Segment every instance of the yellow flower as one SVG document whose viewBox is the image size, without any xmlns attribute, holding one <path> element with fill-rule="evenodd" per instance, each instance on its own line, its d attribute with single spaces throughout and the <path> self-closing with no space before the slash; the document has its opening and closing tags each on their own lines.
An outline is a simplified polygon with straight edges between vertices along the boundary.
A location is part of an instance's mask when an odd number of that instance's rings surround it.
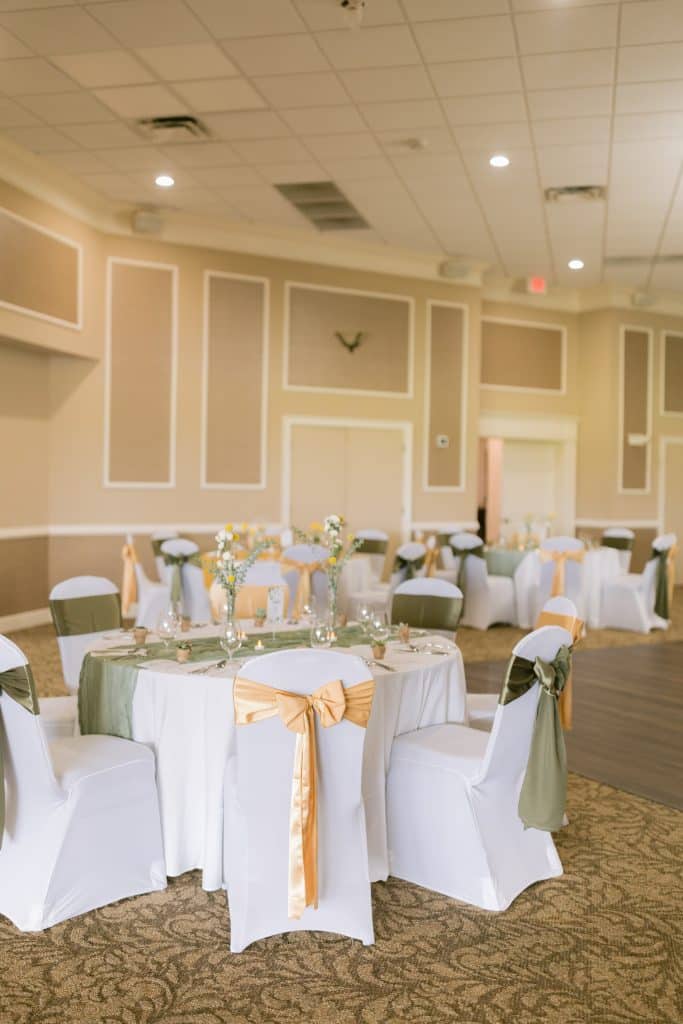
<svg viewBox="0 0 683 1024">
<path fill-rule="evenodd" d="M 310 523 L 309 527 L 310 529 L 315 531 L 319 531 L 323 529 L 323 527 L 322 523 L 315 521 Z"/>
<path fill-rule="evenodd" d="M 329 564 L 334 566 L 336 564 L 337 560 L 335 556 L 330 556 L 328 559 Z"/>
<path fill-rule="evenodd" d="M 232 584 L 233 583 L 235 582 L 235 576 L 233 575 L 229 575 L 228 578 L 228 582 Z"/>
<path fill-rule="evenodd" d="M 348 543 L 351 544 L 354 542 L 355 538 L 356 537 L 352 534 L 349 534 L 347 540 L 348 538 Z"/>
<path fill-rule="evenodd" d="M 227 523 L 225 527 L 226 531 L 228 532 L 232 532 L 233 528 L 233 524 L 231 523 Z"/>
<path fill-rule="evenodd" d="M 247 523 L 246 522 L 242 522 L 241 527 L 242 532 L 246 531 L 247 527 Z"/>
</svg>

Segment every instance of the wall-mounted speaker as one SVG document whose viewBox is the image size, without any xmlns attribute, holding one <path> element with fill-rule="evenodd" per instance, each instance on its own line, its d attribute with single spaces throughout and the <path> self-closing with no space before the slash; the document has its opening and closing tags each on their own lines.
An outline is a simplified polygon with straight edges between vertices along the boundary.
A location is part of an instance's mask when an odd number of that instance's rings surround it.
<svg viewBox="0 0 683 1024">
<path fill-rule="evenodd" d="M 161 233 L 163 225 L 163 221 L 161 216 L 157 211 L 140 209 L 133 212 L 131 219 L 132 228 L 135 233 L 147 235 L 157 235 Z"/>
</svg>

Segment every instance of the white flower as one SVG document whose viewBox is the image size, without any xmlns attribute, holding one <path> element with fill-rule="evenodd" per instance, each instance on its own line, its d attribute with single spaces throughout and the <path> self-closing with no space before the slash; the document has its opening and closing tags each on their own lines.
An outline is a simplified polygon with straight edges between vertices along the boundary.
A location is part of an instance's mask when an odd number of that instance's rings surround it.
<svg viewBox="0 0 683 1024">
<path fill-rule="evenodd" d="M 215 535 L 215 539 L 218 545 L 223 545 L 225 541 L 226 537 L 226 530 L 221 530 Z"/>
<path fill-rule="evenodd" d="M 234 538 L 234 534 L 231 532 L 225 532 L 225 539 L 227 542 L 231 542 Z"/>
<path fill-rule="evenodd" d="M 222 560 L 224 565 L 229 565 L 232 561 L 232 554 L 229 552 L 225 552 L 222 556 Z"/>
<path fill-rule="evenodd" d="M 341 528 L 341 518 L 337 515 L 328 515 L 324 521 L 324 533 L 333 534 L 340 532 Z"/>
</svg>

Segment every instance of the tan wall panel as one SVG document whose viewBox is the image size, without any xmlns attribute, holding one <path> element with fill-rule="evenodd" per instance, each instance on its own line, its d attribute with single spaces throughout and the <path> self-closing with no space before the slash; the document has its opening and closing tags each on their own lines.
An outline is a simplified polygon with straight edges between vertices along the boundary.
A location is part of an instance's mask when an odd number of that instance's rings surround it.
<svg viewBox="0 0 683 1024">
<path fill-rule="evenodd" d="M 79 320 L 79 256 L 77 248 L 42 231 L 28 223 L 11 216 L 4 210 L 0 210 L 0 301 L 43 316 L 47 316 L 76 325 Z"/>
<path fill-rule="evenodd" d="M 623 425 L 622 448 L 622 485 L 625 490 L 638 490 L 647 488 L 647 446 L 637 447 L 628 444 L 628 433 L 647 433 L 648 429 L 649 346 L 649 336 L 644 331 L 624 330 L 623 367 Z"/>
<path fill-rule="evenodd" d="M 665 460 L 663 469 L 665 474 L 664 499 L 664 519 L 662 524 L 664 532 L 675 532 L 678 538 L 678 553 L 676 561 L 676 580 L 679 585 L 683 583 L 683 439 L 679 442 L 667 444 L 665 450 Z"/>
<path fill-rule="evenodd" d="M 45 355 L 0 341 L 0 464 L 2 475 L 0 510 L 0 526 L 11 527 L 42 526 L 48 522 L 48 471 L 50 428 L 49 358 Z"/>
<path fill-rule="evenodd" d="M 433 304 L 430 308 L 430 359 L 429 404 L 428 463 L 427 481 L 429 486 L 461 486 L 462 393 L 464 342 L 464 311 L 457 308 Z M 435 438 L 439 434 L 449 435 L 450 446 L 444 449 L 436 447 Z"/>
<path fill-rule="evenodd" d="M 169 483 L 172 447 L 170 419 L 173 352 L 173 274 L 171 269 L 114 262 L 111 266 L 110 414 L 109 421 L 109 481 L 114 482 Z"/>
<path fill-rule="evenodd" d="M 409 302 L 379 297 L 291 286 L 289 293 L 289 339 L 288 384 L 298 386 L 406 393 L 409 389 L 410 309 Z M 351 343 L 359 331 L 363 333 L 360 345 L 350 353 L 335 336 L 338 331 Z"/>
<path fill-rule="evenodd" d="M 257 484 L 262 482 L 261 461 L 264 342 L 264 328 L 266 285 L 260 282 L 211 275 L 208 280 L 206 431 L 206 483 Z"/>
<path fill-rule="evenodd" d="M 563 336 L 560 328 L 486 320 L 482 320 L 481 384 L 510 387 L 536 388 L 546 390 L 560 390 L 562 386 L 563 347 L 562 340 Z"/>
<path fill-rule="evenodd" d="M 40 608 L 47 607 L 48 548 L 47 537 L 29 537 L 0 540 L 0 616 L 11 615 Z"/>
<path fill-rule="evenodd" d="M 683 336 L 678 335 L 664 334 L 664 371 L 663 408 L 664 412 L 675 413 L 683 413 Z"/>
</svg>

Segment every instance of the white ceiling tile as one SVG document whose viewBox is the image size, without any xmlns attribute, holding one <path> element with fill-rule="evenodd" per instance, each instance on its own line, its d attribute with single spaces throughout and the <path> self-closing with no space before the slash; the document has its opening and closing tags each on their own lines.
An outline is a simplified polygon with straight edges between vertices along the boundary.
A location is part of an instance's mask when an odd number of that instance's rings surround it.
<svg viewBox="0 0 683 1024">
<path fill-rule="evenodd" d="M 683 262 L 668 264 L 664 263 L 660 264 L 655 263 L 652 274 L 651 283 L 651 287 L 658 290 L 673 291 L 679 293 L 683 291 Z"/>
<path fill-rule="evenodd" d="M 239 38 L 237 37 L 283 34 L 300 32 L 306 28 L 290 0 L 250 0 L 246 3 L 242 0 L 187 0 L 189 5 L 216 38 Z"/>
<path fill-rule="evenodd" d="M 234 65 L 220 48 L 211 42 L 194 44 L 143 48 L 136 51 L 139 57 L 152 67 L 159 77 L 168 81 L 179 81 L 199 79 L 221 78 L 239 73 Z"/>
<path fill-rule="evenodd" d="M 683 21 L 680 0 L 651 0 L 647 2 L 623 3 L 620 39 L 622 46 L 683 40 Z"/>
<path fill-rule="evenodd" d="M 142 84 L 154 81 L 153 75 L 131 54 L 123 50 L 117 49 L 106 51 L 52 56 L 50 60 L 83 86 L 89 88 L 135 84 Z"/>
<path fill-rule="evenodd" d="M 101 149 L 123 147 L 144 144 L 144 140 L 135 133 L 126 125 L 120 122 L 69 126 L 64 128 L 64 133 L 80 145 L 87 149 Z"/>
<path fill-rule="evenodd" d="M 580 83 L 581 87 L 600 85 L 609 85 L 613 82 L 615 50 L 588 50 L 583 52 L 578 52 L 528 56 L 522 58 L 522 65 L 527 89 L 549 89 L 574 88 Z"/>
<path fill-rule="evenodd" d="M 174 163 L 182 167 L 195 168 L 206 168 L 217 167 L 240 163 L 241 159 L 231 146 L 223 142 L 209 142 L 211 143 L 172 145 L 160 148 L 160 152 Z"/>
<path fill-rule="evenodd" d="M 683 134 L 683 111 L 640 114 L 620 115 L 614 118 L 614 141 L 642 140 L 672 138 L 680 138 Z"/>
<path fill-rule="evenodd" d="M 426 155 L 433 155 L 453 153 L 457 149 L 452 131 L 447 128 L 421 128 L 417 134 L 410 135 L 403 131 L 384 131 L 375 133 L 377 139 L 385 150 L 393 156 L 406 155 L 421 147 Z M 419 146 L 414 147 L 417 141 Z"/>
<path fill-rule="evenodd" d="M 425 68 L 419 65 L 409 65 L 404 67 L 387 69 L 379 68 L 360 69 L 340 72 L 340 76 L 352 98 L 358 102 L 385 101 L 397 101 L 409 99 L 433 98 L 434 91 Z"/>
<path fill-rule="evenodd" d="M 596 86 L 587 88 L 529 91 L 528 96 L 530 116 L 537 119 L 607 115 L 611 114 L 612 90 L 609 86 Z"/>
<path fill-rule="evenodd" d="M 28 109 L 51 125 L 82 123 L 94 123 L 100 121 L 113 121 L 114 117 L 110 110 L 89 93 L 82 91 L 76 92 L 43 94 L 23 97 L 21 101 Z"/>
<path fill-rule="evenodd" d="M 401 25 L 386 27 L 364 28 L 359 32 L 352 32 L 347 29 L 319 33 L 317 38 L 326 55 L 334 67 L 342 69 L 367 68 L 420 64 L 420 56 L 409 28 Z"/>
<path fill-rule="evenodd" d="M 129 194 L 133 188 L 133 183 L 129 177 L 123 174 L 103 173 L 83 173 L 79 176 L 83 182 L 96 191 L 117 197 L 121 196 L 122 193 Z"/>
<path fill-rule="evenodd" d="M 246 75 L 270 75 L 324 71 L 329 68 L 329 63 L 322 53 L 314 38 L 305 34 L 294 34 L 286 37 L 278 36 L 244 38 L 223 41 L 222 47 L 239 66 Z"/>
<path fill-rule="evenodd" d="M 465 169 L 459 154 L 455 153 L 432 154 L 426 153 L 412 153 L 393 157 L 393 163 L 399 174 L 412 188 L 415 183 L 436 181 L 453 182 L 459 179 L 464 181 Z"/>
<path fill-rule="evenodd" d="M 395 172 L 390 162 L 385 157 L 370 157 L 368 158 L 347 158 L 329 159 L 325 161 L 325 168 L 331 178 L 340 182 L 357 180 L 382 179 L 395 179 Z"/>
<path fill-rule="evenodd" d="M 514 12 L 523 12 L 556 9 L 561 2 L 565 7 L 582 7 L 603 5 L 607 0 L 511 0 L 511 5 Z M 624 2 L 629 2 L 629 0 L 624 0 Z"/>
<path fill-rule="evenodd" d="M 165 170 L 170 170 L 173 162 L 161 150 L 148 146 L 139 146 L 107 149 L 101 152 L 97 152 L 92 155 L 109 165 L 113 169 L 126 172 L 148 170 L 161 173 Z"/>
<path fill-rule="evenodd" d="M 345 186 L 344 192 L 365 218 L 382 236 L 386 241 L 396 245 L 417 247 L 431 251 L 438 251 L 439 247 L 433 232 L 416 208 L 414 201 L 408 193 L 403 184 L 398 181 L 370 180 L 349 181 Z"/>
<path fill-rule="evenodd" d="M 544 147 L 538 147 L 537 152 L 541 182 L 544 188 L 561 186 L 590 185 L 606 185 L 608 170 L 608 145 L 596 144 L 598 145 L 567 145 Z"/>
<path fill-rule="evenodd" d="M 484 60 L 462 61 L 432 65 L 430 69 L 433 81 L 438 94 L 445 97 L 521 91 L 523 87 L 517 60 L 513 58 L 497 58 Z"/>
<path fill-rule="evenodd" d="M 506 14 L 508 10 L 507 0 L 404 0 L 404 6 L 408 17 L 411 21 L 416 22 L 454 18 L 479 17 L 489 15 Z"/>
<path fill-rule="evenodd" d="M 53 153 L 50 158 L 51 162 L 71 173 L 77 174 L 94 173 L 108 173 L 111 169 L 107 162 L 94 153 L 79 150 L 75 151 Z"/>
<path fill-rule="evenodd" d="M 262 180 L 259 174 L 254 168 L 245 166 L 225 166 L 219 167 L 195 168 L 193 174 L 197 181 L 211 188 L 226 188 L 239 185 L 251 185 L 262 184 Z"/>
<path fill-rule="evenodd" d="M 357 132 L 365 129 L 365 124 L 356 107 L 346 103 L 346 105 L 329 107 L 312 107 L 280 111 L 281 115 L 294 132 L 301 135 L 308 135 Z"/>
<path fill-rule="evenodd" d="M 343 12 L 338 5 L 319 0 L 294 0 L 296 8 L 310 29 L 315 32 L 331 29 L 348 28 Z M 402 23 L 404 19 L 399 0 L 372 0 L 372 3 L 367 5 L 363 15 L 363 27 L 369 27 L 388 24 Z"/>
<path fill-rule="evenodd" d="M 91 4 L 86 9 L 123 43 L 131 48 L 186 44 L 210 41 L 209 33 L 181 0 L 125 0 L 118 2 Z"/>
<path fill-rule="evenodd" d="M 451 123 L 456 125 L 497 123 L 503 121 L 521 122 L 526 120 L 526 110 L 523 93 L 511 93 L 493 94 L 484 96 L 452 97 L 443 101 L 444 110 Z"/>
<path fill-rule="evenodd" d="M 0 62 L 0 91 L 10 96 L 37 94 L 53 91 L 64 91 L 78 88 L 75 82 L 41 58 L 26 58 Z"/>
<path fill-rule="evenodd" d="M 211 211 L 221 202 L 220 198 L 208 189 L 202 188 L 187 188 L 179 189 L 175 188 L 164 194 L 165 203 L 176 209 L 192 211 Z"/>
<path fill-rule="evenodd" d="M 307 220 L 270 185 L 253 186 L 249 191 L 240 189 L 216 190 L 234 204 L 235 208 L 249 220 L 256 223 L 273 224 L 277 226 L 287 226 L 312 228 Z"/>
<path fill-rule="evenodd" d="M 463 149 L 463 158 L 472 180 L 478 188 L 488 193 L 501 191 L 510 192 L 520 187 L 528 189 L 536 176 L 535 151 L 529 146 L 526 147 L 506 147 L 504 151 L 511 161 L 507 168 L 492 168 L 488 161 L 492 151 L 489 147 L 485 149 Z"/>
<path fill-rule="evenodd" d="M 486 150 L 490 156 L 501 151 L 508 154 L 510 149 L 531 147 L 532 143 L 529 125 L 526 121 L 484 125 L 460 125 L 455 130 L 456 138 L 462 150 Z"/>
<path fill-rule="evenodd" d="M 615 107 L 616 113 L 621 114 L 679 110 L 683 109 L 683 80 L 675 81 L 644 83 L 625 83 L 617 85 Z"/>
<path fill-rule="evenodd" d="M 595 7 L 567 8 L 538 12 L 516 14 L 515 19 L 521 54 L 545 53 L 616 46 L 617 37 L 618 5 L 614 3 Z"/>
<path fill-rule="evenodd" d="M 621 266 L 616 266 L 605 265 L 603 272 L 604 280 L 609 283 L 628 287 L 641 288 L 646 284 L 650 271 L 651 263 L 646 261 L 636 264 Z"/>
<path fill-rule="evenodd" d="M 75 6 L 61 8 L 0 14 L 0 26 L 8 30 L 38 54 L 81 52 L 97 49 L 111 49 L 115 44 L 115 40 L 100 24 L 85 11 Z"/>
<path fill-rule="evenodd" d="M 266 103 L 248 80 L 240 77 L 177 83 L 173 83 L 173 89 L 197 112 L 216 112 L 223 111 L 257 109 L 265 107 Z"/>
<path fill-rule="evenodd" d="M 314 161 L 276 164 L 270 164 L 259 168 L 262 177 L 272 184 L 284 184 L 319 181 L 327 180 L 328 176 L 322 167 Z"/>
<path fill-rule="evenodd" d="M 13 59 L 33 56 L 31 50 L 3 28 L 0 28 L 0 60 Z"/>
<path fill-rule="evenodd" d="M 0 98 L 0 129 L 8 127 L 21 126 L 25 126 L 39 123 L 38 119 L 23 107 L 11 100 Z"/>
<path fill-rule="evenodd" d="M 327 105 L 331 106 L 343 104 L 349 99 L 337 76 L 332 72 L 284 75 L 257 78 L 254 81 L 256 86 L 267 99 L 274 108 L 290 108 Z"/>
<path fill-rule="evenodd" d="M 10 11 L 27 10 L 37 8 L 50 8 L 62 6 L 70 6 L 75 0 L 0 0 L 0 11 L 5 12 Z"/>
<path fill-rule="evenodd" d="M 21 126 L 5 128 L 3 132 L 17 143 L 34 152 L 39 153 L 63 150 L 69 150 L 73 148 L 73 144 L 70 139 L 55 128 L 39 125 L 34 126 Z"/>
<path fill-rule="evenodd" d="M 347 135 L 335 135 L 307 137 L 305 141 L 308 147 L 315 156 L 323 162 L 334 159 L 381 156 L 381 150 L 377 142 L 370 133 L 356 133 Z"/>
<path fill-rule="evenodd" d="M 255 111 L 251 112 L 234 112 L 207 116 L 204 120 L 210 131 L 217 137 L 229 140 L 236 139 L 252 139 L 285 136 L 291 135 L 290 129 L 276 113 L 269 111 Z"/>
<path fill-rule="evenodd" d="M 185 170 L 172 168 L 163 165 L 144 171 L 136 171 L 130 172 L 130 178 L 141 185 L 153 188 L 160 197 L 173 196 L 178 191 L 196 186 L 197 182 L 193 174 Z M 155 185 L 155 179 L 159 173 L 167 173 L 171 171 L 176 185 L 173 189 L 166 189 Z"/>
<path fill-rule="evenodd" d="M 117 114 L 125 118 L 143 118 L 187 113 L 187 106 L 169 91 L 164 85 L 148 85 L 113 87 L 94 90 L 94 94 Z"/>
<path fill-rule="evenodd" d="M 511 19 L 503 16 L 429 22 L 415 25 L 415 34 L 425 60 L 432 63 L 485 58 L 506 57 L 515 55 L 515 45 Z"/>
<path fill-rule="evenodd" d="M 581 118 L 570 118 L 539 120 L 533 122 L 533 134 L 536 145 L 540 146 L 598 142 L 608 143 L 610 136 L 610 117 L 583 117 Z"/>
<path fill-rule="evenodd" d="M 388 103 L 361 104 L 360 110 L 371 129 L 378 131 L 385 130 L 403 130 L 407 132 L 424 128 L 441 127 L 445 126 L 445 120 L 439 103 L 435 100 L 419 100 Z"/>
<path fill-rule="evenodd" d="M 258 139 L 238 141 L 234 144 L 236 150 L 245 161 L 256 164 L 306 162 L 310 161 L 310 154 L 304 145 L 295 138 L 275 138 L 273 139 Z"/>
<path fill-rule="evenodd" d="M 624 82 L 656 81 L 680 78 L 683 65 L 683 42 L 673 42 L 660 44 L 622 47 L 619 52 L 618 65 L 618 80 Z"/>
</svg>

